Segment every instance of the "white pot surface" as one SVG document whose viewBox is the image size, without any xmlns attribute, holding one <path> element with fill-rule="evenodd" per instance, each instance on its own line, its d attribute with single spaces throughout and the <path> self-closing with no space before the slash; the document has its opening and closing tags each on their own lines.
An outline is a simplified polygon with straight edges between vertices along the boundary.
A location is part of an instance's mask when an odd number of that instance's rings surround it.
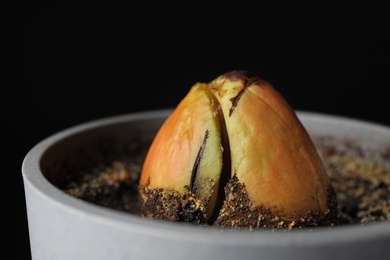
<svg viewBox="0 0 390 260">
<path fill-rule="evenodd" d="M 103 137 L 114 140 L 119 144 L 135 137 L 150 141 L 162 123 L 172 110 L 149 111 L 117 116 L 85 123 L 62 131 L 47 138 L 31 149 L 24 159 L 22 169 L 26 198 L 31 249 L 33 259 L 70 259 L 75 260 L 98 259 L 184 259 L 188 260 L 211 259 L 317 259 L 390 259 L 390 222 L 386 221 L 361 226 L 357 225 L 343 226 L 330 229 L 325 228 L 293 230 L 288 232 L 278 233 L 263 230 L 257 231 L 238 230 L 220 231 L 211 228 L 180 223 L 163 222 L 144 219 L 139 216 L 102 207 L 76 198 L 64 192 L 49 182 L 45 176 L 56 173 L 64 162 L 63 158 L 67 158 L 66 163 L 76 163 L 77 155 L 74 151 L 87 147 L 92 150 L 96 144 L 94 141 Z M 298 111 L 297 113 L 310 135 L 329 135 L 358 140 L 363 149 L 375 149 L 390 141 L 390 127 L 343 117 Z"/>
</svg>

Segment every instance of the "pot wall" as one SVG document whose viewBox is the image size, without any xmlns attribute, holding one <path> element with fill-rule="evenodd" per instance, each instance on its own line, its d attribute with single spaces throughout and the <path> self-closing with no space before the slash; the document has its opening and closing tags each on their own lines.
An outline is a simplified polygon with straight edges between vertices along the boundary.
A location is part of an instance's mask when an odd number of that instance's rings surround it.
<svg viewBox="0 0 390 260">
<path fill-rule="evenodd" d="M 80 162 L 80 158 L 88 158 L 88 163 L 93 164 L 102 159 L 107 149 L 112 149 L 119 153 L 126 150 L 126 146 L 130 145 L 135 136 L 141 138 L 145 143 L 150 142 L 161 124 L 171 110 L 164 110 L 137 113 L 94 121 L 71 128 L 49 137 L 38 144 L 26 155 L 22 169 L 26 198 L 32 259 L 95 259 L 198 259 L 366 259 L 370 258 L 385 259 L 390 257 L 390 222 L 375 223 L 365 226 L 352 226 L 336 228 L 331 230 L 320 228 L 316 230 L 299 230 L 283 233 L 273 233 L 268 231 L 252 232 L 239 230 L 223 232 L 208 228 L 180 223 L 168 223 L 143 219 L 141 217 L 109 209 L 80 200 L 63 192 L 56 186 L 61 180 L 61 174 L 64 167 L 75 170 L 89 165 Z M 303 112 L 297 113 L 310 135 L 335 135 L 360 140 L 364 148 L 373 149 L 390 140 L 390 131 L 388 127 L 346 118 Z"/>
</svg>

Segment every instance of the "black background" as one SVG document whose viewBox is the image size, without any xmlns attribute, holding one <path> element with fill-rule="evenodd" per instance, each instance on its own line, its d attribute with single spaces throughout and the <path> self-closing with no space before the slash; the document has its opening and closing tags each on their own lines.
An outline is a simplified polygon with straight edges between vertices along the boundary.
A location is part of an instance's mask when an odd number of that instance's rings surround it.
<svg viewBox="0 0 390 260">
<path fill-rule="evenodd" d="M 56 132 L 84 122 L 109 116 L 140 111 L 175 107 L 196 81 L 208 82 L 226 71 L 241 69 L 252 71 L 272 83 L 295 109 L 340 115 L 390 125 L 389 86 L 389 67 L 388 14 L 384 6 L 372 4 L 351 5 L 310 3 L 253 2 L 250 6 L 241 1 L 220 6 L 190 1 L 174 4 L 148 2 L 129 4 L 93 1 L 79 1 L 75 3 L 67 1 L 32 2 L 17 6 L 12 21 L 16 26 L 13 32 L 15 70 L 16 74 L 8 88 L 8 94 L 3 93 L 3 129 L 10 132 L 4 143 L 12 145 L 5 151 L 13 156 L 5 162 L 12 167 L 4 174 L 12 179 L 6 185 L 12 193 L 7 199 L 11 201 L 13 228 L 11 232 L 14 243 L 11 248 L 15 259 L 29 259 L 30 255 L 23 185 L 20 169 L 24 155 L 38 142 Z"/>
</svg>

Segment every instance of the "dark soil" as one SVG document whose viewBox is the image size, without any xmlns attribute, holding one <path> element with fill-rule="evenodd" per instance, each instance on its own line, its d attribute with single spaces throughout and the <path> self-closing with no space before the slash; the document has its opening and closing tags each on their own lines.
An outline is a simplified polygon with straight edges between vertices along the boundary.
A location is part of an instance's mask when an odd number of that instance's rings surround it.
<svg viewBox="0 0 390 260">
<path fill-rule="evenodd" d="M 312 137 L 315 144 L 331 179 L 333 188 L 336 194 L 338 209 L 338 218 L 340 225 L 355 224 L 366 224 L 381 221 L 390 221 L 390 143 L 384 144 L 382 149 L 372 151 L 358 146 L 351 140 L 336 140 L 329 137 Z M 63 190 L 71 195 L 98 205 L 134 214 L 141 215 L 138 197 L 138 183 L 144 157 L 138 154 L 137 156 L 129 156 L 115 160 L 110 164 L 100 164 L 89 170 L 71 174 L 71 180 L 63 186 Z M 173 195 L 172 200 L 179 199 Z M 171 219 L 178 219 L 176 215 Z"/>
</svg>

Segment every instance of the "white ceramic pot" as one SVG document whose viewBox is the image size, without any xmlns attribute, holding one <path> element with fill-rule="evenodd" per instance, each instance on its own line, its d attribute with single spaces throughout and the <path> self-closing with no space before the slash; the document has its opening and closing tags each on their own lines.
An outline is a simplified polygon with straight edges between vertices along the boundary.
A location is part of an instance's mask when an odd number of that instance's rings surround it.
<svg viewBox="0 0 390 260">
<path fill-rule="evenodd" d="M 162 222 L 144 219 L 139 216 L 110 209 L 78 199 L 64 192 L 52 184 L 56 178 L 61 178 L 61 168 L 65 166 L 77 169 L 81 159 L 91 151 L 91 161 L 95 163 L 101 158 L 102 141 L 112 144 L 113 149 L 122 147 L 134 138 L 148 142 L 152 140 L 159 127 L 172 110 L 148 111 L 112 117 L 85 123 L 62 131 L 47 138 L 33 147 L 25 157 L 22 168 L 26 199 L 32 258 L 36 260 L 53 259 L 81 260 L 118 259 L 184 259 L 188 260 L 211 259 L 215 260 L 222 259 L 317 259 L 390 259 L 390 222 L 379 222 L 363 226 L 352 225 L 327 229 L 318 228 L 312 231 L 305 229 L 276 233 L 265 231 L 253 232 L 241 230 L 221 231 L 211 228 L 180 223 Z M 343 117 L 298 111 L 298 116 L 310 134 L 330 135 L 357 139 L 363 147 L 374 148 L 390 140 L 390 127 Z"/>
</svg>

